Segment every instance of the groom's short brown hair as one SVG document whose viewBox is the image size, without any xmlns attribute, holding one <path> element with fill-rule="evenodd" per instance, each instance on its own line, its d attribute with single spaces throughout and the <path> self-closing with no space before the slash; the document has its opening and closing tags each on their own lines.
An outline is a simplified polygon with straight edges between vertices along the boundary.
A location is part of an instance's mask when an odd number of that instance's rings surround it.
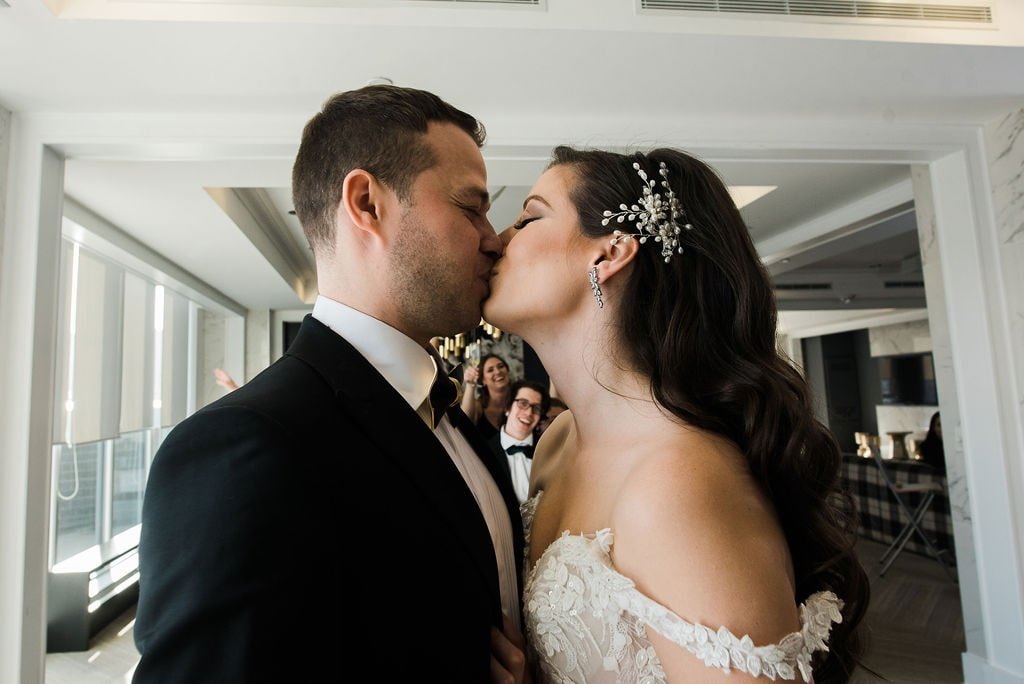
<svg viewBox="0 0 1024 684">
<path fill-rule="evenodd" d="M 437 163 L 434 151 L 422 139 L 430 122 L 452 123 L 468 133 L 480 148 L 484 145 L 486 134 L 484 127 L 478 120 L 427 91 L 388 85 L 374 85 L 333 95 L 305 126 L 292 173 L 292 191 L 294 208 L 311 248 L 331 250 L 334 242 L 334 213 L 342 198 L 342 181 L 352 169 L 362 169 L 372 174 L 382 183 L 393 190 L 403 202 L 408 200 L 412 185 L 417 175 Z"/>
</svg>

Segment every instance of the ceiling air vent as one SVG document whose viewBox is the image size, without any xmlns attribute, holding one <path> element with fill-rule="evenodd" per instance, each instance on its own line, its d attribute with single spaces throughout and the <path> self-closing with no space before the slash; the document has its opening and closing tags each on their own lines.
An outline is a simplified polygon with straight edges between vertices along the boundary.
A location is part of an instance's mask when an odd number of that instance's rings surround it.
<svg viewBox="0 0 1024 684">
<path fill-rule="evenodd" d="M 916 280 L 907 280 L 905 281 L 884 281 L 884 287 L 888 289 L 905 288 L 924 288 L 924 282 Z"/>
<path fill-rule="evenodd" d="M 694 12 L 765 14 L 798 17 L 825 17 L 852 20 L 871 19 L 931 22 L 955 22 L 992 25 L 992 2 L 964 3 L 929 3 L 895 0 L 639 0 L 641 10 L 668 10 Z"/>
<path fill-rule="evenodd" d="M 788 290 L 792 291 L 805 290 L 831 290 L 832 286 L 831 283 L 775 283 L 774 288 L 778 290 Z"/>
<path fill-rule="evenodd" d="M 292 8 L 321 8 L 325 7 L 342 9 L 358 8 L 407 7 L 416 2 L 437 7 L 449 6 L 453 4 L 466 5 L 497 5 L 514 6 L 546 10 L 547 0 L 183 0 L 188 3 L 197 3 L 216 2 L 216 4 L 239 5 L 274 5 Z M 169 0 L 131 0 L 136 3 L 166 4 Z M 9 0 L 0 0 L 1 7 Z"/>
<path fill-rule="evenodd" d="M 540 6 L 542 0 L 412 0 L 410 1 L 427 2 L 438 4 L 451 3 L 476 4 L 498 4 L 517 5 Z"/>
</svg>

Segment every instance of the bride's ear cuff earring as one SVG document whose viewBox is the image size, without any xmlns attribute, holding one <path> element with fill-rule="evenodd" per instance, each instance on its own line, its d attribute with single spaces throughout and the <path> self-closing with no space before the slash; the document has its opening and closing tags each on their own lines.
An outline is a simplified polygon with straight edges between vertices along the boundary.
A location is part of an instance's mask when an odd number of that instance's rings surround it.
<svg viewBox="0 0 1024 684">
<path fill-rule="evenodd" d="M 600 287 L 598 277 L 596 266 L 593 266 L 588 272 L 588 276 L 593 295 L 599 308 L 603 308 L 603 293 Z"/>
</svg>

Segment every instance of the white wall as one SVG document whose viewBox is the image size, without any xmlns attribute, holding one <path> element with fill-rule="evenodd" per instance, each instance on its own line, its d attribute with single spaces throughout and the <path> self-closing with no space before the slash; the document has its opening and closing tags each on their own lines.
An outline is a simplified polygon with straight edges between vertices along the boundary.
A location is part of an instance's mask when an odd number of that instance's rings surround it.
<svg viewBox="0 0 1024 684">
<path fill-rule="evenodd" d="M 196 407 L 201 408 L 225 394 L 226 390 L 217 385 L 214 376 L 214 369 L 219 368 L 225 369 L 225 317 L 223 313 L 207 309 L 201 309 L 198 314 L 197 365 L 197 392 Z"/>
<path fill-rule="evenodd" d="M 984 131 L 992 190 L 992 198 L 998 233 L 999 275 L 1004 284 L 1002 291 L 1005 315 L 1010 322 L 1008 360 L 1012 366 L 1013 390 L 1017 402 L 1006 408 L 1017 427 L 1012 444 L 1015 448 L 1008 451 L 1010 468 L 1015 482 L 1020 487 L 1015 498 L 1019 505 L 1024 506 L 1024 438 L 1021 425 L 1024 414 L 1024 131 L 1024 109 L 1020 109 L 988 125 Z M 1022 525 L 1024 510 L 1018 507 L 1016 520 Z M 1021 549 L 1024 554 L 1024 534 L 1021 535 Z"/>
<path fill-rule="evenodd" d="M 3 262 L 3 255 L 5 220 L 6 195 L 8 167 L 10 144 L 11 114 L 0 106 L 0 266 Z"/>
<path fill-rule="evenodd" d="M 911 171 L 918 224 L 918 236 L 929 311 L 929 345 L 932 351 L 944 430 L 944 451 L 947 467 L 947 492 L 950 504 L 959 579 L 963 620 L 967 654 L 985 654 L 985 640 L 977 561 L 974 538 L 975 532 L 971 513 L 970 492 L 965 474 L 965 458 L 962 440 L 956 438 L 961 422 L 952 354 L 945 288 L 942 272 L 942 257 L 936 235 L 934 200 L 929 169 L 923 165 L 914 165 Z"/>
<path fill-rule="evenodd" d="M 996 233 L 994 248 L 995 257 L 990 278 L 994 308 L 992 317 L 1008 322 L 993 351 L 1005 374 L 998 408 L 1003 429 L 1001 435 L 1005 446 L 990 465 L 1005 472 L 1009 488 L 1010 514 L 1007 521 L 1014 530 L 1016 543 L 1016 586 L 1010 588 L 1010 596 L 1020 604 L 1024 602 L 1024 109 L 1017 109 L 990 123 L 983 131 Z M 1019 672 L 1024 680 L 1024 664 Z M 1024 643 L 1022 636 L 1017 646 Z"/>
<path fill-rule="evenodd" d="M 980 592 L 973 600 L 982 618 L 977 640 L 964 657 L 968 683 L 1024 682 L 1024 642 L 1019 513 L 1009 496 L 1024 502 L 1024 487 L 1019 480 L 1021 441 L 1020 392 L 1014 358 L 1024 352 L 1011 337 L 1012 322 L 1023 313 L 1009 306 L 1006 290 L 1014 285 L 1006 269 L 1022 265 L 1018 256 L 1007 262 L 998 232 L 989 174 L 996 178 L 998 156 L 984 150 L 980 129 L 857 122 L 758 121 L 723 121 L 705 128 L 688 124 L 679 139 L 705 134 L 739 155 L 784 155 L 800 144 L 806 155 L 840 161 L 879 158 L 926 165 L 936 204 L 935 234 L 949 259 L 942 260 L 940 272 L 945 291 L 956 392 L 967 473 L 973 491 L 985 493 L 970 502 L 979 557 Z M 11 170 L 7 187 L 8 219 L 0 279 L 0 331 L 25 331 L 0 343 L 0 552 L 0 683 L 41 684 L 45 627 L 46 527 L 49 485 L 48 462 L 57 261 L 60 233 L 62 160 L 54 151 L 73 143 L 76 152 L 106 155 L 223 154 L 222 147 L 206 145 L 210 141 L 231 141 L 251 157 L 266 144 L 294 137 L 294 121 L 259 116 L 210 121 L 171 116 L 12 115 Z"/>
<path fill-rule="evenodd" d="M 14 560 L 20 558 L 21 553 L 18 547 L 24 522 L 20 516 L 8 519 L 12 515 L 17 515 L 20 507 L 0 501 L 0 662 L 10 662 L 7 666 L 0 665 L 0 682 L 17 673 L 20 656 L 21 635 L 20 622 L 16 618 L 22 608 L 17 599 L 20 584 L 20 571 Z M 0 107 L 0 307 L 4 299 L 5 290 L 7 286 L 5 254 L 6 250 L 5 229 L 7 218 L 8 172 L 11 132 L 11 114 L 6 110 Z M 10 482 L 10 486 L 18 486 L 12 478 L 18 470 L 4 454 L 0 453 L 0 498 L 7 493 L 4 481 Z M 0 391 L 0 410 L 2 410 L 4 397 Z M 2 359 L 0 359 L 0 377 L 2 377 Z M 4 319 L 0 310 L 0 322 Z M 4 422 L 0 414 L 0 426 Z M 4 563 L 3 558 L 12 559 Z"/>
<path fill-rule="evenodd" d="M 45 586 L 48 563 L 50 468 L 58 280 L 63 196 L 64 159 L 40 139 L 38 132 L 22 114 L 11 115 L 10 162 L 6 193 L 7 202 L 0 282 L 0 378 L 0 682 L 39 684 L 43 681 L 46 620 Z"/>
<path fill-rule="evenodd" d="M 952 468 L 950 449 L 963 452 L 964 494 L 969 488 L 965 513 L 972 529 L 978 581 L 961 573 L 961 594 L 964 608 L 967 649 L 962 658 L 966 683 L 1024 683 L 1024 582 L 1022 574 L 1021 500 L 1024 490 L 1019 474 L 1022 449 L 1021 393 L 1016 379 L 1021 340 L 1011 341 L 1012 331 L 1024 311 L 1008 308 L 1006 292 L 1013 284 L 1007 269 L 1024 265 L 1018 253 L 1013 257 L 1014 234 L 1000 230 L 1001 210 L 994 203 L 992 174 L 1008 155 L 996 152 L 977 128 L 961 148 L 941 156 L 926 167 L 935 219 L 931 225 L 919 224 L 922 246 L 933 240 L 939 263 L 926 267 L 925 278 L 945 437 L 948 470 Z M 940 354 L 939 325 L 949 332 L 948 349 Z M 1016 178 L 1009 172 L 1001 178 L 1020 192 L 1019 170 Z M 970 568 L 970 559 L 960 557 L 960 536 L 957 541 L 958 562 Z M 934 301 L 936 272 L 939 277 L 941 301 Z M 950 494 L 954 507 L 957 493 L 951 485 Z M 946 373 L 943 358 L 948 359 L 950 373 Z M 959 532 L 954 511 L 954 534 Z"/>
<path fill-rule="evenodd" d="M 267 309 L 249 309 L 245 318 L 245 366 L 244 381 L 247 382 L 268 367 L 271 361 L 271 311 Z M 242 385 L 241 378 L 234 377 L 236 381 Z"/>
</svg>

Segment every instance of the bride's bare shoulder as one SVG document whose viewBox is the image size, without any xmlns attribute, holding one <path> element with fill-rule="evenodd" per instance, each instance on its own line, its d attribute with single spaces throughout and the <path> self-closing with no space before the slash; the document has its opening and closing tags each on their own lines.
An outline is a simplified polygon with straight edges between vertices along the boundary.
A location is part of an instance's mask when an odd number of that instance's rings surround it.
<svg viewBox="0 0 1024 684">
<path fill-rule="evenodd" d="M 533 496 L 538 491 L 544 489 L 546 484 L 566 459 L 576 450 L 576 425 L 570 410 L 566 410 L 557 416 L 538 441 L 531 468 L 529 496 Z"/>
</svg>

